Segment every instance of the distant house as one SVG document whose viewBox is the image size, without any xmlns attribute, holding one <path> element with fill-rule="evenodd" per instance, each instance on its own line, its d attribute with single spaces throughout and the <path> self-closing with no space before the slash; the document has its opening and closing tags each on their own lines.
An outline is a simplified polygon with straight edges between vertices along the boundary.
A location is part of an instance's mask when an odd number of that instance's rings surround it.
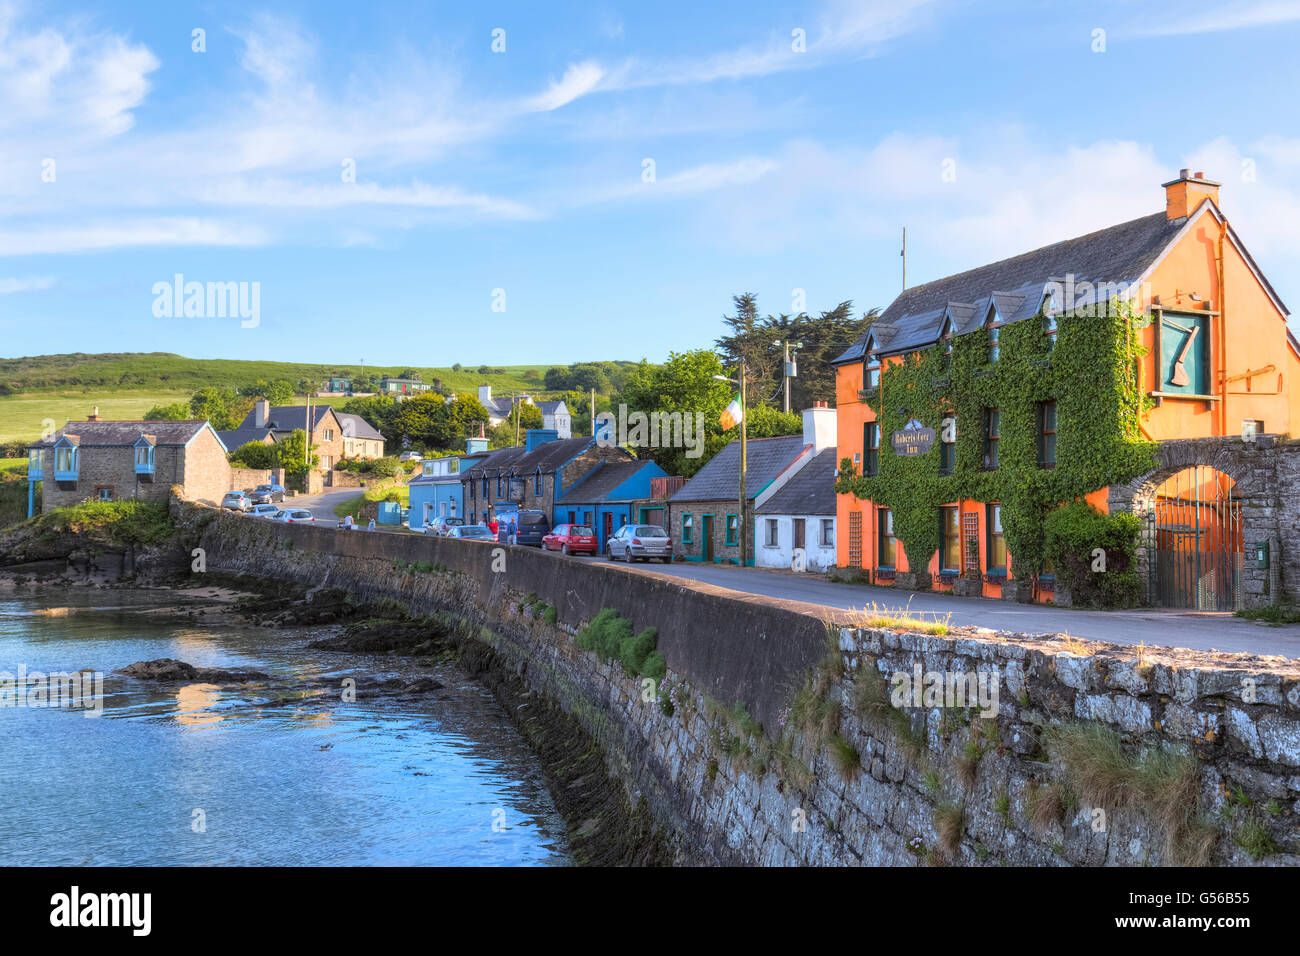
<svg viewBox="0 0 1300 956">
<path fill-rule="evenodd" d="M 603 462 L 635 460 L 632 454 L 622 448 L 599 446 L 594 437 L 559 439 L 553 430 L 529 429 L 526 434 L 526 445 L 497 449 L 462 475 L 463 498 L 469 522 L 486 522 L 492 518 L 523 510 L 540 510 L 548 516 L 554 515 L 556 502 L 590 472 Z"/>
<path fill-rule="evenodd" d="M 366 460 L 384 457 L 385 447 L 385 437 L 367 421 L 359 415 L 335 411 L 335 415 L 341 425 L 343 440 L 342 457 L 351 460 Z"/>
<path fill-rule="evenodd" d="M 217 504 L 230 487 L 231 473 L 225 445 L 207 421 L 100 421 L 97 410 L 86 421 L 70 422 L 47 439 L 29 445 L 28 479 L 42 482 L 42 502 L 44 510 L 74 505 L 86 499 L 109 501 L 131 499 L 166 501 L 172 486 L 178 486 L 185 498 Z"/>
<path fill-rule="evenodd" d="M 466 453 L 428 460 L 421 462 L 421 471 L 408 482 L 410 527 L 416 529 L 423 527 L 439 516 L 466 518 L 463 474 L 490 455 L 487 438 L 468 438 Z"/>
<path fill-rule="evenodd" d="M 835 447 L 836 425 L 835 411 L 822 403 L 803 412 L 803 434 L 748 440 L 746 498 L 743 519 L 739 507 L 740 442 L 734 440 L 720 451 L 669 500 L 669 532 L 673 539 L 675 555 L 687 561 L 739 563 L 741 533 L 753 536 L 756 501 L 760 505 L 824 451 Z M 751 545 L 747 564 L 755 564 L 755 550 Z"/>
<path fill-rule="evenodd" d="M 380 380 L 380 392 L 389 395 L 407 395 L 416 394 L 428 391 L 434 387 L 430 384 L 425 383 L 418 378 L 394 378 L 386 377 Z"/>
<path fill-rule="evenodd" d="M 319 458 L 319 470 L 328 471 L 346 454 L 345 430 L 342 418 L 329 405 L 311 405 L 309 429 L 307 406 L 270 406 L 266 400 L 259 400 L 237 429 L 217 433 L 231 451 L 251 442 L 271 444 L 288 439 L 296 429 L 310 433 L 310 442 Z M 381 457 L 383 453 L 382 436 L 379 436 L 378 449 L 374 448 L 375 438 L 364 439 L 379 454 L 373 454 L 368 457 Z M 353 428 L 358 428 L 354 421 Z"/>
<path fill-rule="evenodd" d="M 323 392 L 347 395 L 353 391 L 351 378 L 335 377 L 331 377 L 324 385 Z"/>
<path fill-rule="evenodd" d="M 492 387 L 488 385 L 479 385 L 478 390 L 478 399 L 488 413 L 489 425 L 494 427 L 511 418 L 516 404 L 533 404 L 532 396 L 524 395 L 511 396 L 507 398 L 501 397 L 494 398 L 492 394 Z M 568 435 L 560 436 L 557 429 L 557 437 L 569 437 Z"/>
<path fill-rule="evenodd" d="M 669 477 L 655 461 L 615 460 L 600 463 L 567 491 L 555 504 L 552 525 L 574 523 L 593 527 L 597 537 L 598 553 L 604 553 L 607 539 L 625 524 L 647 522 L 646 511 L 652 500 L 652 480 Z"/>
<path fill-rule="evenodd" d="M 755 500 L 754 550 L 755 564 L 760 567 L 792 569 L 796 552 L 802 552 L 802 566 L 809 570 L 824 570 L 836 564 L 836 505 L 835 479 L 838 466 L 836 448 L 832 446 L 823 450 L 801 467 L 781 487 L 771 487 Z"/>
<path fill-rule="evenodd" d="M 563 400 L 537 402 L 537 406 L 542 413 L 544 428 L 555 430 L 559 438 L 564 439 L 571 437 L 571 414 Z"/>
</svg>

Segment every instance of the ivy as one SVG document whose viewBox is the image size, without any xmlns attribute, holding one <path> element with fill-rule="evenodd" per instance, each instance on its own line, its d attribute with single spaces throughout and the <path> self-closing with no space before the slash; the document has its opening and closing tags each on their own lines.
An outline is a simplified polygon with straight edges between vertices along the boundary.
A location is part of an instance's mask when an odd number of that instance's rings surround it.
<svg viewBox="0 0 1300 956">
<path fill-rule="evenodd" d="M 990 363 L 988 330 L 982 329 L 953 338 L 951 354 L 935 346 L 883 367 L 879 389 L 865 395 L 882 427 L 878 474 L 864 477 L 849 458 L 842 459 L 835 489 L 892 509 L 895 533 L 912 569 L 925 569 L 940 545 L 939 507 L 965 499 L 1001 503 L 1003 532 L 1019 578 L 1042 573 L 1046 551 L 1044 521 L 1053 509 L 1102 487 L 1128 481 L 1155 467 L 1154 443 L 1143 439 L 1140 425 L 1148 404 L 1141 391 L 1138 367 L 1143 350 L 1136 332 L 1147 321 L 1113 299 L 1107 308 L 1060 317 L 1054 347 L 1043 331 L 1042 315 L 999 328 L 999 359 Z M 935 430 L 936 442 L 926 455 L 906 457 L 895 454 L 888 438 L 913 418 Z M 1057 402 L 1056 467 L 1041 468 L 1038 459 L 1038 402 Z M 940 475 L 942 419 L 949 411 L 956 414 L 955 464 L 951 474 Z M 984 471 L 986 409 L 999 410 L 999 468 Z"/>
</svg>

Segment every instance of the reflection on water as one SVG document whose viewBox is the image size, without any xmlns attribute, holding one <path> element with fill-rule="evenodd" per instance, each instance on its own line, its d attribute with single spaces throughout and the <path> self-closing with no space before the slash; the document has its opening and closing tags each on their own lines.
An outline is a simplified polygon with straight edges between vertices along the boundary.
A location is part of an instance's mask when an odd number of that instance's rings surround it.
<svg viewBox="0 0 1300 956">
<path fill-rule="evenodd" d="M 103 717 L 87 720 L 80 711 L 0 707 L 0 748 L 9 781 L 0 790 L 0 865 L 228 865 L 567 865 L 565 834 L 535 759 L 490 693 L 453 668 L 311 651 L 302 647 L 309 635 L 250 628 L 211 628 L 165 624 L 131 612 L 131 605 L 160 603 L 135 593 L 84 595 L 59 590 L 53 600 L 29 591 L 20 598 L 0 594 L 0 671 L 97 669 L 106 673 Z M 110 673 L 133 661 L 172 657 L 203 667 L 261 670 L 273 680 L 239 686 L 151 684 Z M 368 678 L 434 676 L 444 689 L 408 696 L 366 691 Z M 360 684 L 353 703 L 341 693 L 346 676 Z M 57 604 L 60 613 L 37 613 Z"/>
</svg>

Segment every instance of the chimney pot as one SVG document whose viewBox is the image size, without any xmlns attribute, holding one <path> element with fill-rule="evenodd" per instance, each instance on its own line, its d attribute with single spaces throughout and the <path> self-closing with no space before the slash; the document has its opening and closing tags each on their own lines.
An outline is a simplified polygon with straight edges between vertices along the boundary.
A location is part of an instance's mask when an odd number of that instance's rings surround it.
<svg viewBox="0 0 1300 956">
<path fill-rule="evenodd" d="M 1200 180 L 1204 180 L 1205 176 L 1203 171 L 1198 171 L 1194 174 L 1194 178 Z"/>
<path fill-rule="evenodd" d="M 1190 168 L 1181 168 L 1179 172 L 1179 179 L 1185 179 L 1189 178 L 1190 172 Z"/>
</svg>

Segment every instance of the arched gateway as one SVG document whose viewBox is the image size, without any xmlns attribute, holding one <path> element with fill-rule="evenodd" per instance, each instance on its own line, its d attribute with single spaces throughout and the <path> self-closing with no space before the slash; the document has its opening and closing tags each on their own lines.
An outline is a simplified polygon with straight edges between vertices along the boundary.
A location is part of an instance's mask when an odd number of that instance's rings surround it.
<svg viewBox="0 0 1300 956">
<path fill-rule="evenodd" d="M 1130 511 L 1143 521 L 1138 557 L 1139 577 L 1147 605 L 1214 611 L 1229 611 L 1276 602 L 1279 583 L 1270 558 L 1279 551 L 1277 520 L 1278 491 L 1275 479 L 1278 447 L 1274 436 L 1259 436 L 1254 443 L 1237 438 L 1212 438 L 1161 442 L 1157 449 L 1158 466 L 1149 473 L 1109 491 L 1110 512 Z"/>
</svg>

